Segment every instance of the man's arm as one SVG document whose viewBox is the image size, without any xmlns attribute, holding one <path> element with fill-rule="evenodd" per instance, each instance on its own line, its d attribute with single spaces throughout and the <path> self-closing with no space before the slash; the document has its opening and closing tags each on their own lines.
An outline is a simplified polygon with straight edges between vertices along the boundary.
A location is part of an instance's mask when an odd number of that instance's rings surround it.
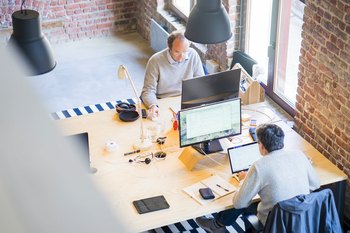
<svg viewBox="0 0 350 233">
<path fill-rule="evenodd" d="M 147 109 L 151 107 L 151 105 L 155 105 L 157 104 L 157 100 L 156 96 L 157 88 L 158 83 L 159 73 L 158 69 L 156 65 L 153 61 L 154 60 L 150 59 L 147 65 L 145 74 L 144 83 L 141 94 L 141 97 Z"/>
<path fill-rule="evenodd" d="M 194 50 L 195 55 L 194 56 L 194 70 L 193 77 L 202 76 L 206 75 L 204 73 L 203 67 L 199 54 Z"/>
<path fill-rule="evenodd" d="M 239 209 L 244 208 L 249 206 L 252 202 L 253 197 L 259 192 L 260 188 L 260 180 L 257 173 L 254 163 L 250 168 L 246 176 L 243 181 L 241 179 L 240 184 L 235 193 L 233 197 L 233 200 L 234 208 Z"/>
<path fill-rule="evenodd" d="M 319 188 L 320 186 L 320 180 L 316 172 L 306 157 L 305 155 L 305 159 L 304 163 L 306 163 L 307 170 L 308 174 L 309 186 L 311 191 L 313 191 Z"/>
</svg>

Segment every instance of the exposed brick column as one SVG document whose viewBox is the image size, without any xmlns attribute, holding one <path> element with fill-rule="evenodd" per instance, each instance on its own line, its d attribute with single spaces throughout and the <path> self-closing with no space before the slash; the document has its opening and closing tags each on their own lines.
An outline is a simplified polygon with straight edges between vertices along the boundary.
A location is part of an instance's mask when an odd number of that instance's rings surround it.
<svg viewBox="0 0 350 233">
<path fill-rule="evenodd" d="M 226 70 L 228 67 L 228 58 L 232 57 L 233 51 L 238 49 L 239 37 L 239 27 L 240 14 L 241 0 L 222 0 L 222 3 L 229 15 L 230 20 L 231 24 L 232 37 L 226 42 L 218 44 L 208 45 L 208 56 L 207 54 L 208 59 L 212 59 L 216 61 L 219 65 L 221 70 Z"/>
<path fill-rule="evenodd" d="M 350 2 L 343 0 L 320 1 L 312 0 L 306 0 L 306 7 L 304 11 L 304 22 L 302 36 L 302 44 L 298 78 L 297 98 L 295 116 L 296 130 L 301 135 L 339 168 L 350 177 L 350 99 Z M 345 217 L 350 220 L 350 179 L 348 179 L 346 196 Z"/>
<path fill-rule="evenodd" d="M 149 43 L 150 43 L 150 35 L 151 19 L 154 18 L 157 12 L 158 7 L 163 7 L 165 4 L 164 0 L 138 0 L 140 1 L 136 1 L 136 8 L 137 16 L 136 14 L 138 28 L 137 29 L 138 33 Z"/>
</svg>

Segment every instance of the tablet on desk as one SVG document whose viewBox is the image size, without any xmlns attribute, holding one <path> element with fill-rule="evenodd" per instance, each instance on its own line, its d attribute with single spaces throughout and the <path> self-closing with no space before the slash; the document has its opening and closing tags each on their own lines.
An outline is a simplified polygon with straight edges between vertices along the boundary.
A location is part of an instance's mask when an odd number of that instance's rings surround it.
<svg viewBox="0 0 350 233">
<path fill-rule="evenodd" d="M 139 214 L 141 214 L 155 211 L 169 208 L 170 207 L 163 195 L 159 196 L 143 199 L 135 201 L 133 201 L 133 203 Z"/>
<path fill-rule="evenodd" d="M 259 150 L 258 144 L 257 142 L 254 142 L 247 144 L 230 148 L 227 150 L 232 174 L 242 171 L 248 170 L 251 165 L 252 164 L 256 161 L 262 157 Z"/>
</svg>

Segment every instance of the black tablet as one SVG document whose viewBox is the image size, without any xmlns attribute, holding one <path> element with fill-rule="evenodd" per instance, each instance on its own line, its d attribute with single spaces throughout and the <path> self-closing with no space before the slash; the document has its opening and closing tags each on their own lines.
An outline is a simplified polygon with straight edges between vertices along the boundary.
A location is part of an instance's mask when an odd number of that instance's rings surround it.
<svg viewBox="0 0 350 233">
<path fill-rule="evenodd" d="M 141 214 L 155 211 L 169 208 L 170 207 L 163 195 L 159 196 L 144 199 L 133 201 L 133 203 L 139 214 Z"/>
</svg>

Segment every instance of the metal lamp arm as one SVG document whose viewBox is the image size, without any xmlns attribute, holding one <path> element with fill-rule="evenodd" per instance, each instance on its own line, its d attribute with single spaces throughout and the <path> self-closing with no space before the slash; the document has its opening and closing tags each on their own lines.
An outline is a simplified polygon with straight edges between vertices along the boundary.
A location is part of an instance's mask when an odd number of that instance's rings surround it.
<svg viewBox="0 0 350 233">
<path fill-rule="evenodd" d="M 138 110 L 141 123 L 141 141 L 144 142 L 144 131 L 143 127 L 142 112 L 142 107 L 140 98 L 134 85 L 130 75 L 127 70 L 126 67 L 123 66 L 124 71 L 125 70 L 128 77 L 131 83 L 135 93 L 138 100 L 139 108 Z"/>
</svg>

